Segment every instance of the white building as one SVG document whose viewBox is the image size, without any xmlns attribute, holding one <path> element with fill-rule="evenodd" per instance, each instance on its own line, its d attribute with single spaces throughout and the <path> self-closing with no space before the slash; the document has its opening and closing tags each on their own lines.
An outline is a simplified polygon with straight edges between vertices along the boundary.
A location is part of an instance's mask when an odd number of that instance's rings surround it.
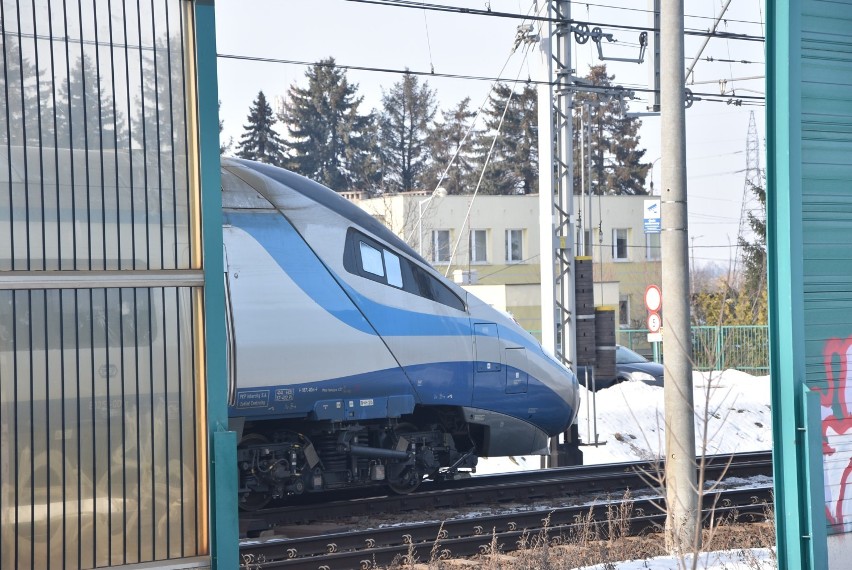
<svg viewBox="0 0 852 570">
<path fill-rule="evenodd" d="M 478 296 L 497 307 L 510 312 L 528 330 L 540 336 L 540 290 L 539 197 L 535 195 L 482 195 L 475 198 L 469 195 L 433 196 L 426 192 L 412 192 L 367 199 L 350 198 L 400 236 L 439 270 Z M 577 253 L 594 258 L 595 305 L 610 305 L 618 308 L 616 317 L 622 328 L 643 328 L 645 317 L 643 298 L 646 286 L 660 283 L 661 273 L 659 234 L 645 234 L 643 227 L 644 196 L 596 196 L 590 201 L 574 200 L 578 226 Z"/>
</svg>

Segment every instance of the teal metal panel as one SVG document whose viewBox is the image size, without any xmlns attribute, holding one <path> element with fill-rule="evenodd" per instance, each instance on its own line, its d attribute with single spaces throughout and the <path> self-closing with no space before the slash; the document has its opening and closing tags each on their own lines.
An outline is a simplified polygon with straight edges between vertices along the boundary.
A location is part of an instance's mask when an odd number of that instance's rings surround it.
<svg viewBox="0 0 852 570">
<path fill-rule="evenodd" d="M 777 526 L 780 568 L 827 568 L 826 534 L 852 532 L 852 398 L 852 244 L 852 6 L 852 0 L 793 0 L 768 4 L 769 25 L 767 105 L 769 136 L 768 248 L 770 268 L 770 331 Z"/>
<path fill-rule="evenodd" d="M 239 566 L 236 464 L 236 435 L 227 431 L 228 421 L 225 314 L 224 296 L 219 133 L 215 17 L 215 2 L 211 0 L 196 0 L 195 7 L 198 92 L 199 142 L 202 198 L 205 286 L 206 359 L 208 382 L 208 424 L 210 436 L 210 493 L 211 559 L 213 568 L 235 568 Z"/>
<path fill-rule="evenodd" d="M 800 396 L 804 382 L 803 320 L 804 316 L 802 271 L 801 220 L 798 215 L 801 210 L 801 139 L 799 115 L 800 87 L 800 35 L 798 11 L 800 2 L 768 2 L 767 75 L 767 123 L 768 127 L 767 174 L 767 250 L 769 273 L 770 351 L 771 399 L 773 415 L 775 510 L 779 568 L 809 568 L 810 556 L 807 552 L 811 544 L 801 538 L 808 535 L 807 518 L 802 516 L 799 490 L 805 487 L 806 466 L 799 443 Z"/>
<path fill-rule="evenodd" d="M 852 228 L 852 0 L 809 1 L 801 9 L 801 125 L 802 177 L 803 289 L 805 312 L 804 326 L 806 383 L 819 397 L 818 415 L 822 418 L 820 458 L 808 457 L 809 476 L 820 482 L 821 496 L 811 530 L 836 534 L 852 532 L 852 484 L 848 472 L 852 454 L 852 402 L 847 394 L 852 392 L 852 381 L 846 371 L 852 366 L 852 273 L 850 236 Z"/>
</svg>

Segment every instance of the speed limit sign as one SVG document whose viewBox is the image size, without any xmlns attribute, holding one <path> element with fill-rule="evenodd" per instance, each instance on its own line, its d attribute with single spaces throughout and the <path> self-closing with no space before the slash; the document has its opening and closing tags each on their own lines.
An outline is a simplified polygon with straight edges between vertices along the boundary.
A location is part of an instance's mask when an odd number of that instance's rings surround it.
<svg viewBox="0 0 852 570">
<path fill-rule="evenodd" d="M 647 328 L 650 333 L 659 333 L 661 326 L 661 318 L 658 313 L 654 312 L 650 312 L 647 319 Z"/>
</svg>

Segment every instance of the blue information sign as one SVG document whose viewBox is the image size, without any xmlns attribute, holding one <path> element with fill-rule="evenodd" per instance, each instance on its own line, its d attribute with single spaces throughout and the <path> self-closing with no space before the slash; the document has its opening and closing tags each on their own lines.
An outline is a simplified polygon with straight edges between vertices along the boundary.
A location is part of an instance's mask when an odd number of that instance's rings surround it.
<svg viewBox="0 0 852 570">
<path fill-rule="evenodd" d="M 656 200 L 644 200 L 643 218 L 644 222 L 644 233 L 661 233 L 661 207 L 660 200 Z"/>
</svg>

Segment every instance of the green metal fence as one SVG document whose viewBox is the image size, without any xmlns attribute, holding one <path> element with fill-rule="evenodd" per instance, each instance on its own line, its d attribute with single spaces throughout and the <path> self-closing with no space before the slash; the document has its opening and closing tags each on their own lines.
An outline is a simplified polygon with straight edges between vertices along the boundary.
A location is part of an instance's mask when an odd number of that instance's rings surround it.
<svg viewBox="0 0 852 570">
<path fill-rule="evenodd" d="M 769 334 L 767 325 L 753 326 L 692 326 L 693 362 L 694 369 L 703 371 L 733 369 L 759 374 L 769 374 Z M 647 340 L 648 331 L 644 329 L 617 330 L 617 342 L 650 358 L 654 349 Z M 662 342 L 659 347 L 662 356 Z"/>
</svg>

